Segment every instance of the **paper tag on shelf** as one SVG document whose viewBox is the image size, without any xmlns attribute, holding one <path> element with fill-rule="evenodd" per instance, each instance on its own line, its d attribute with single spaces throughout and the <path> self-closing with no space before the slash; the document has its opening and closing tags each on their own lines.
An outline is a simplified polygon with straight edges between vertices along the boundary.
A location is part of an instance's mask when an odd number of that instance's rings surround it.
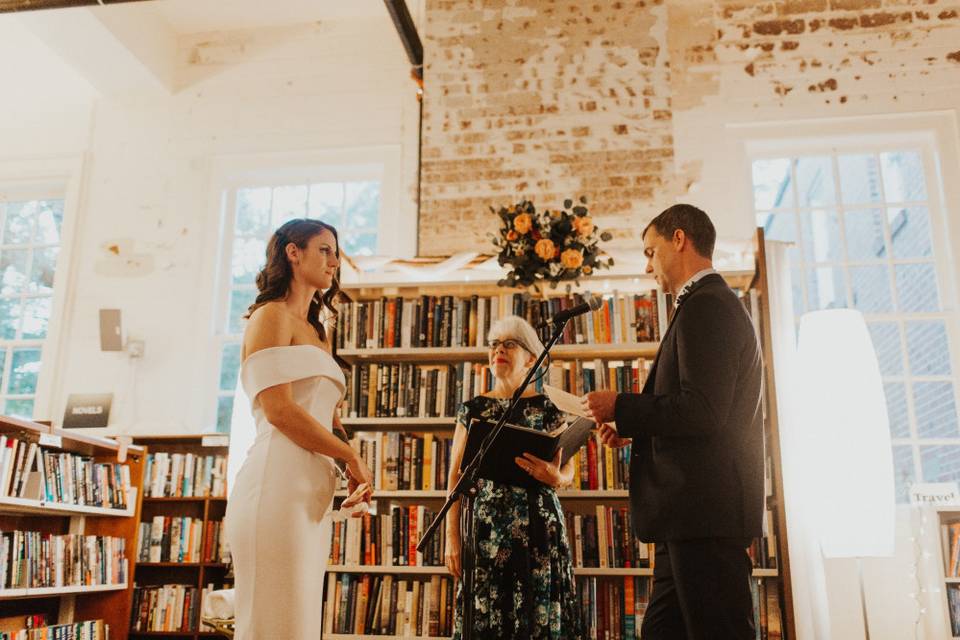
<svg viewBox="0 0 960 640">
<path fill-rule="evenodd" d="M 62 447 L 62 436 L 46 433 L 41 433 L 39 437 L 39 446 L 46 446 L 60 448 Z"/>
<path fill-rule="evenodd" d="M 229 444 L 229 437 L 225 435 L 204 435 L 201 442 L 201 446 L 206 447 L 227 447 Z"/>
</svg>

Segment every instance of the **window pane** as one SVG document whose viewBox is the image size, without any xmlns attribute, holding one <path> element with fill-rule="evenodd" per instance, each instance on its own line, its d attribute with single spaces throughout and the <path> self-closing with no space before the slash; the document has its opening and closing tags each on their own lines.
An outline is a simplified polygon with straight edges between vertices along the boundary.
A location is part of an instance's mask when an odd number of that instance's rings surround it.
<svg viewBox="0 0 960 640">
<path fill-rule="evenodd" d="M 822 262 L 833 262 L 841 260 L 839 220 L 836 211 L 814 211 L 806 213 L 799 213 L 803 235 L 802 240 L 805 259 L 807 263 Z"/>
<path fill-rule="evenodd" d="M 0 339 L 14 339 L 18 328 L 21 308 L 19 299 L 9 298 L 0 298 Z"/>
<path fill-rule="evenodd" d="M 905 323 L 907 345 L 911 374 L 916 375 L 950 375 L 951 371 L 950 360 L 950 355 L 945 323 L 941 321 L 915 321 Z"/>
<path fill-rule="evenodd" d="M 881 158 L 885 196 L 887 202 L 898 202 L 923 201 L 927 199 L 924 170 L 921 155 L 917 152 L 898 151 L 882 153 Z"/>
<path fill-rule="evenodd" d="M 791 160 L 785 159 L 761 160 L 754 161 L 752 169 L 755 209 L 759 210 L 770 209 L 784 206 L 792 207 L 794 203 L 790 185 L 791 173 L 790 168 Z"/>
<path fill-rule="evenodd" d="M 887 253 L 885 247 L 882 213 L 877 209 L 849 211 L 844 214 L 848 260 L 855 261 L 875 260 L 886 257 Z"/>
<path fill-rule="evenodd" d="M 909 420 L 905 387 L 904 383 L 884 383 L 884 389 L 889 421 L 889 425 L 891 437 L 896 438 L 905 438 L 910 437 Z"/>
<path fill-rule="evenodd" d="M 232 267 L 232 278 L 234 284 L 254 284 L 256 275 L 265 263 L 266 241 L 260 238 L 238 237 L 234 241 Z"/>
<path fill-rule="evenodd" d="M 21 249 L 13 250 L 0 250 L 0 295 L 9 295 L 19 293 L 24 287 L 27 280 L 28 250 Z"/>
<path fill-rule="evenodd" d="M 6 399 L 4 413 L 11 416 L 27 420 L 33 420 L 33 411 L 34 401 L 31 399 Z"/>
<path fill-rule="evenodd" d="M 22 337 L 26 339 L 42 339 L 46 337 L 51 314 L 52 298 L 46 297 L 42 298 L 37 298 L 27 299 L 24 304 L 23 311 L 23 318 Z"/>
<path fill-rule="evenodd" d="M 230 433 L 232 410 L 234 397 L 232 396 L 220 396 L 218 400 L 217 423 L 216 431 L 220 433 Z"/>
<path fill-rule="evenodd" d="M 951 382 L 913 382 L 914 405 L 918 434 L 922 438 L 955 437 L 960 435 L 958 428 L 953 386 Z"/>
<path fill-rule="evenodd" d="M 380 183 L 375 181 L 359 182 L 346 183 L 345 190 L 345 223 L 348 228 L 373 229 L 378 225 L 380 198 Z"/>
<path fill-rule="evenodd" d="M 798 317 L 807 310 L 804 301 L 803 288 L 803 277 L 801 268 L 797 267 L 791 267 L 791 284 L 794 315 Z"/>
<path fill-rule="evenodd" d="M 344 183 L 319 183 L 310 186 L 308 217 L 319 219 L 335 226 L 342 224 L 342 215 L 344 203 Z"/>
<path fill-rule="evenodd" d="M 929 482 L 952 482 L 960 480 L 960 445 L 941 445 L 937 446 L 920 446 L 921 463 L 924 481 Z"/>
<path fill-rule="evenodd" d="M 28 244 L 31 240 L 34 220 L 38 207 L 36 202 L 8 202 L 6 206 L 6 216 L 2 243 L 7 244 Z"/>
<path fill-rule="evenodd" d="M 39 202 L 39 210 L 36 221 L 35 238 L 35 242 L 39 244 L 59 244 L 63 217 L 63 200 L 52 200 Z"/>
<path fill-rule="evenodd" d="M 872 322 L 868 325 L 873 345 L 877 355 L 881 374 L 885 376 L 896 375 L 903 375 L 903 361 L 900 337 L 897 323 L 891 322 Z"/>
<path fill-rule="evenodd" d="M 854 307 L 864 313 L 878 313 L 893 311 L 893 304 L 890 287 L 888 266 L 882 265 L 876 266 L 854 267 L 849 268 Z"/>
<path fill-rule="evenodd" d="M 268 186 L 263 188 L 239 189 L 237 193 L 237 213 L 235 234 L 266 236 L 269 232 L 271 197 L 271 190 Z"/>
<path fill-rule="evenodd" d="M 242 333 L 245 323 L 243 317 L 246 313 L 248 308 L 255 300 L 257 293 L 257 289 L 239 289 L 235 288 L 231 290 L 230 301 L 230 308 L 228 322 L 228 333 L 235 334 Z"/>
<path fill-rule="evenodd" d="M 40 369 L 40 359 L 41 351 L 37 348 L 19 348 L 13 350 L 10 380 L 7 393 L 12 394 L 33 394 L 36 390 L 37 379 Z"/>
<path fill-rule="evenodd" d="M 815 310 L 833 308 L 847 308 L 846 293 L 843 274 L 843 270 L 839 268 L 821 267 L 813 269 L 807 269 L 807 297 L 809 310 Z"/>
<path fill-rule="evenodd" d="M 355 256 L 360 255 L 364 255 L 368 256 L 376 254 L 377 242 L 377 238 L 375 233 L 367 233 L 363 234 L 347 234 L 343 241 L 343 245 L 342 249 L 349 255 Z"/>
<path fill-rule="evenodd" d="M 59 247 L 48 247 L 50 248 L 36 249 L 33 250 L 33 263 L 30 272 L 30 282 L 27 290 L 32 293 L 52 293 L 53 289 L 53 284 L 57 258 L 59 251 Z"/>
<path fill-rule="evenodd" d="M 7 349 L 3 347 L 0 347 L 0 393 L 2 393 L 5 388 L 5 373 L 6 361 Z"/>
<path fill-rule="evenodd" d="M 795 221 L 795 214 L 790 212 L 782 212 L 778 213 L 762 213 L 757 215 L 757 224 L 764 229 L 764 234 L 765 240 L 781 241 L 786 242 L 795 242 L 797 235 Z"/>
<path fill-rule="evenodd" d="M 238 342 L 234 344 L 225 344 L 222 351 L 220 370 L 220 390 L 235 391 L 240 364 L 241 346 Z"/>
<path fill-rule="evenodd" d="M 893 248 L 893 254 L 895 258 L 920 258 L 932 256 L 932 247 L 929 220 L 929 211 L 924 207 L 916 207 L 908 209 L 901 208 L 899 209 L 891 208 L 887 210 Z"/>
<path fill-rule="evenodd" d="M 272 214 L 277 224 L 281 224 L 293 218 L 302 218 L 306 216 L 307 188 L 305 185 L 297 185 L 293 186 L 276 187 L 273 191 Z"/>
<path fill-rule="evenodd" d="M 908 265 L 895 265 L 895 272 L 897 292 L 900 310 L 908 312 L 923 312 L 940 310 L 935 270 L 933 264 L 912 264 Z"/>
<path fill-rule="evenodd" d="M 881 198 L 880 182 L 877 159 L 874 155 L 847 155 L 838 157 L 842 199 L 845 204 L 855 204 L 871 202 L 879 202 Z"/>
<path fill-rule="evenodd" d="M 896 501 L 899 503 L 909 503 L 909 488 L 916 481 L 915 472 L 915 467 L 913 457 L 913 447 L 908 445 L 897 445 L 892 447 L 894 465 Z"/>
<path fill-rule="evenodd" d="M 835 193 L 831 157 L 803 157 L 797 159 L 796 171 L 797 175 L 798 196 L 802 207 L 815 207 L 835 204 Z"/>
</svg>

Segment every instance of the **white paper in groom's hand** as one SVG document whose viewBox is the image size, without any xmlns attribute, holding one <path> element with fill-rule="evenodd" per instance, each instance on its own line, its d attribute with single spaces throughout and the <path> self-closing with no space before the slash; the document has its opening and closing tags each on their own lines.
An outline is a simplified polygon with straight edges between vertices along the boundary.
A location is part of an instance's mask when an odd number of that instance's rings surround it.
<svg viewBox="0 0 960 640">
<path fill-rule="evenodd" d="M 593 420 L 583 409 L 582 400 L 580 397 L 553 386 L 548 385 L 544 385 L 543 388 L 546 395 L 557 408 L 566 413 Z"/>
</svg>

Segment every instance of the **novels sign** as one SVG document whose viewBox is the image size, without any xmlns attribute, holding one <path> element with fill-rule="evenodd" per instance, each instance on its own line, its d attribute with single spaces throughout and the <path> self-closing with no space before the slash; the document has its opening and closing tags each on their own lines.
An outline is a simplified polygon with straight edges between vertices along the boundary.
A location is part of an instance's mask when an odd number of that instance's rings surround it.
<svg viewBox="0 0 960 640">
<path fill-rule="evenodd" d="M 69 394 L 63 421 L 63 428 L 98 428 L 107 427 L 112 400 L 112 394 Z"/>
</svg>

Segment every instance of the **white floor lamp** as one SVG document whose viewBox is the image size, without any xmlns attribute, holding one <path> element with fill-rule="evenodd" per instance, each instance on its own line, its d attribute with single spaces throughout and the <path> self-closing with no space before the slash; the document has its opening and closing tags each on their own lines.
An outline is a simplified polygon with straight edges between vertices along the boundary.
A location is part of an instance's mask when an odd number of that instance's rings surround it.
<svg viewBox="0 0 960 640">
<path fill-rule="evenodd" d="M 870 639 L 869 626 L 861 563 L 863 557 L 888 557 L 894 554 L 895 501 L 893 461 L 886 404 L 877 358 L 862 314 L 853 310 L 837 309 L 809 313 L 801 316 L 798 349 L 799 362 L 803 383 L 805 441 L 822 463 L 810 471 L 810 490 L 815 492 L 819 508 L 818 527 L 822 553 L 825 558 L 857 558 L 865 638 Z"/>
</svg>

